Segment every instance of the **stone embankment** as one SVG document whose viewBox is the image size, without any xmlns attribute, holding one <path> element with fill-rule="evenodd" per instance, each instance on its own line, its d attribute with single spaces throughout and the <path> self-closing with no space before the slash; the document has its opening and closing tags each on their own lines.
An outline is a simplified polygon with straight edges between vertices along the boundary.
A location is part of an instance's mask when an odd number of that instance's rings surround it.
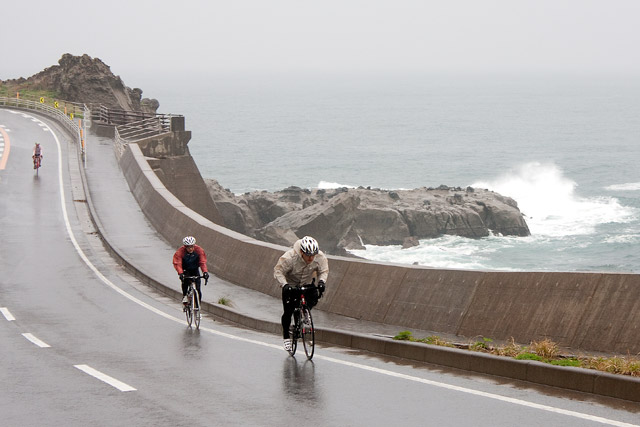
<svg viewBox="0 0 640 427">
<path fill-rule="evenodd" d="M 312 235 L 318 240 L 322 248 L 329 253 L 343 255 L 350 249 L 364 249 L 364 244 L 416 246 L 419 239 L 435 238 L 444 235 L 455 235 L 472 238 L 487 237 L 490 233 L 514 236 L 529 236 L 530 232 L 523 216 L 514 200 L 485 189 L 451 187 L 425 188 L 392 191 L 367 188 L 339 188 L 334 190 L 289 188 L 273 193 L 260 191 L 236 195 L 224 189 L 214 180 L 205 180 L 210 193 L 227 226 L 235 231 L 264 241 L 289 246 L 298 238 L 304 235 Z"/>
</svg>

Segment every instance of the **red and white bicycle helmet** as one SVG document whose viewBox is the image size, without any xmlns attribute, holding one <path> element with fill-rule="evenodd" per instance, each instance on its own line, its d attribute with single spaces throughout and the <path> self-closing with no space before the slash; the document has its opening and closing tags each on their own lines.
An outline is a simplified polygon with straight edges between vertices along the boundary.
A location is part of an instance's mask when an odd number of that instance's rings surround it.
<svg viewBox="0 0 640 427">
<path fill-rule="evenodd" d="M 317 241 L 313 238 L 309 236 L 306 236 L 301 239 L 300 249 L 305 255 L 312 256 L 316 255 L 319 251 L 319 247 Z"/>
<path fill-rule="evenodd" d="M 187 246 L 191 246 L 196 244 L 196 239 L 192 236 L 188 236 L 183 239 L 183 245 Z"/>
</svg>

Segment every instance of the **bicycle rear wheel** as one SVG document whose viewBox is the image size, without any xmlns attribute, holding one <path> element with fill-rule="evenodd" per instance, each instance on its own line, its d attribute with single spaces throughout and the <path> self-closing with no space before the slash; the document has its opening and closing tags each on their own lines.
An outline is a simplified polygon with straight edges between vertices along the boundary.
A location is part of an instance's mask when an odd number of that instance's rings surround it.
<svg viewBox="0 0 640 427">
<path fill-rule="evenodd" d="M 301 325 L 303 345 L 308 359 L 311 360 L 313 356 L 314 352 L 315 342 L 315 333 L 310 309 L 304 308 L 301 311 Z"/>
<path fill-rule="evenodd" d="M 187 305 L 184 308 L 187 320 L 188 327 L 190 327 L 192 323 L 193 319 L 193 309 L 192 296 L 190 291 L 187 295 L 188 301 Z"/>
<path fill-rule="evenodd" d="M 201 309 L 199 297 L 199 295 L 197 291 L 193 291 L 194 298 L 193 296 L 194 317 L 193 315 L 196 328 L 197 329 L 199 329 L 201 317 L 201 313 L 200 309 Z"/>
</svg>

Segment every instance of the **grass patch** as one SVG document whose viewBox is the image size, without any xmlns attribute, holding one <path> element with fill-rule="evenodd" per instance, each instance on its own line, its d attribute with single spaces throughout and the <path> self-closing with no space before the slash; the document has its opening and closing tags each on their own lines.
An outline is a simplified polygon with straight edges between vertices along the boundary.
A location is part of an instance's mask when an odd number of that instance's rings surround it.
<svg viewBox="0 0 640 427">
<path fill-rule="evenodd" d="M 546 359 L 552 359 L 556 358 L 559 354 L 559 348 L 557 344 L 547 338 L 543 339 L 545 340 L 539 341 L 534 341 L 530 343 L 529 349 L 536 354 Z"/>
<path fill-rule="evenodd" d="M 481 337 L 481 340 L 477 341 L 474 342 L 469 345 L 469 350 L 474 351 L 487 352 L 491 352 L 492 348 L 490 345 L 493 341 L 492 339 L 484 337 Z"/>
<path fill-rule="evenodd" d="M 527 360 L 544 361 L 544 359 L 540 356 L 536 354 L 527 352 L 522 353 L 515 356 L 515 359 L 520 360 Z"/>
<path fill-rule="evenodd" d="M 564 359 L 551 360 L 547 363 L 558 366 L 560 366 L 581 367 L 581 362 L 579 359 L 575 358 L 568 358 Z"/>
<path fill-rule="evenodd" d="M 568 357 L 561 354 L 558 344 L 547 338 L 540 341 L 533 341 L 527 346 L 518 345 L 513 338 L 504 345 L 498 346 L 493 345 L 493 339 L 481 337 L 465 346 L 471 351 L 478 351 L 513 358 L 517 360 L 532 360 L 559 366 L 575 367 L 596 370 L 616 374 L 640 377 L 640 359 L 636 356 L 619 356 L 605 357 L 583 356 L 578 357 L 574 356 Z M 423 338 L 415 338 L 410 331 L 402 331 L 392 338 L 395 339 L 449 347 L 461 347 L 434 335 Z"/>
<path fill-rule="evenodd" d="M 442 346 L 449 347 L 454 347 L 453 343 L 450 343 L 438 336 L 434 335 L 419 339 L 415 338 L 410 331 L 402 331 L 392 338 L 395 340 L 400 340 L 416 342 L 425 343 L 425 344 Z"/>
<path fill-rule="evenodd" d="M 232 305 L 232 303 L 230 299 L 225 297 L 220 297 L 218 300 L 218 304 L 231 307 Z"/>
<path fill-rule="evenodd" d="M 402 331 L 392 338 L 395 340 L 402 340 L 413 341 L 414 339 L 411 332 L 409 331 Z"/>
<path fill-rule="evenodd" d="M 19 93 L 21 99 L 36 101 L 40 101 L 40 98 L 44 98 L 46 103 L 51 103 L 55 100 L 60 100 L 60 95 L 56 92 L 47 90 L 33 89 L 26 87 L 15 86 L 9 87 L 4 84 L 0 88 L 0 96 L 11 98 L 16 98 L 17 93 Z"/>
</svg>

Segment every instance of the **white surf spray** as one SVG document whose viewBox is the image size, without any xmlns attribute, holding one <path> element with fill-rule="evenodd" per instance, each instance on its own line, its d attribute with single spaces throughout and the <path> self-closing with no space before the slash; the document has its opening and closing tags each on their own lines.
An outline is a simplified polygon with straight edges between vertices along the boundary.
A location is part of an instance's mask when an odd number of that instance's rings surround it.
<svg viewBox="0 0 640 427">
<path fill-rule="evenodd" d="M 346 185 L 334 182 L 320 181 L 317 188 L 320 189 L 327 189 L 348 188 L 357 188 L 354 186 L 350 185 Z"/>
<path fill-rule="evenodd" d="M 636 219 L 635 209 L 621 205 L 616 198 L 606 196 L 583 198 L 576 194 L 577 183 L 563 175 L 562 170 L 554 164 L 544 164 L 537 162 L 532 162 L 520 166 L 490 181 L 481 181 L 473 183 L 473 187 L 486 188 L 512 198 L 518 203 L 519 209 L 523 213 L 533 235 L 553 236 L 557 237 L 562 236 L 592 234 L 598 225 L 615 222 L 624 223 Z"/>
<path fill-rule="evenodd" d="M 604 187 L 606 189 L 604 190 L 615 191 L 636 191 L 640 190 L 640 182 L 636 182 L 634 183 L 630 183 L 616 184 Z"/>
</svg>

